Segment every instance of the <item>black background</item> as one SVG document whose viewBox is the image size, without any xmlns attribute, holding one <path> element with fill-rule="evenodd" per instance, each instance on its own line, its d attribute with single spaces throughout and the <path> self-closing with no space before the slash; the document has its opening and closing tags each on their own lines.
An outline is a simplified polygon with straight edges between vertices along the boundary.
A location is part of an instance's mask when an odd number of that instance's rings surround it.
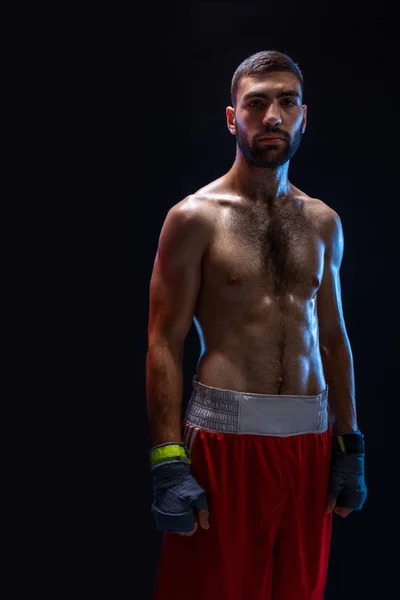
<svg viewBox="0 0 400 600">
<path fill-rule="evenodd" d="M 366 441 L 366 476 L 370 494 L 363 509 L 343 521 L 335 515 L 326 599 L 357 600 L 379 592 L 381 598 L 395 597 L 395 564 L 388 543 L 398 529 L 396 504 L 394 454 L 389 453 L 395 434 L 397 404 L 395 346 L 398 297 L 397 206 L 399 193 L 395 164 L 399 144 L 396 130 L 400 103 L 397 87 L 399 58 L 394 6 L 381 3 L 374 9 L 355 3 L 349 7 L 319 4 L 202 2 L 184 5 L 141 6 L 141 12 L 117 15 L 106 26 L 112 94 L 112 157 L 114 203 L 120 207 L 119 238 L 121 290 L 119 343 L 123 386 L 111 434 L 117 440 L 121 431 L 125 481 L 116 485 L 114 502 L 121 506 L 112 554 L 115 565 L 115 597 L 151 600 L 162 537 L 155 527 L 150 513 L 151 485 L 148 469 L 149 434 L 146 411 L 145 382 L 149 282 L 161 227 L 170 206 L 227 171 L 234 161 L 235 141 L 226 128 L 225 107 L 230 104 L 230 83 L 234 70 L 244 58 L 262 49 L 276 49 L 287 53 L 299 64 L 304 76 L 304 101 L 308 106 L 308 125 L 300 147 L 289 167 L 289 180 L 311 196 L 320 198 L 340 214 L 344 230 L 345 249 L 341 272 L 343 310 L 354 359 L 358 421 Z M 184 363 L 184 411 L 200 346 L 193 326 L 186 341 Z M 389 415 L 391 436 L 384 426 Z"/>
</svg>

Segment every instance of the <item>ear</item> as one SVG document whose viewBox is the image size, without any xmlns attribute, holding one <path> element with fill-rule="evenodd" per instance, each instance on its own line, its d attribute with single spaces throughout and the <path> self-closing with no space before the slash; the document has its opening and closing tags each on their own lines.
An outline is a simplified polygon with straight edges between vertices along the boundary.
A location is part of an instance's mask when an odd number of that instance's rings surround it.
<svg viewBox="0 0 400 600">
<path fill-rule="evenodd" d="M 226 112 L 227 126 L 232 135 L 235 135 L 236 133 L 235 116 L 235 112 L 233 107 L 229 106 L 226 108 Z"/>
<path fill-rule="evenodd" d="M 306 128 L 307 120 L 307 105 L 304 104 L 303 107 L 303 111 L 302 128 L 302 134 L 304 134 Z"/>
</svg>

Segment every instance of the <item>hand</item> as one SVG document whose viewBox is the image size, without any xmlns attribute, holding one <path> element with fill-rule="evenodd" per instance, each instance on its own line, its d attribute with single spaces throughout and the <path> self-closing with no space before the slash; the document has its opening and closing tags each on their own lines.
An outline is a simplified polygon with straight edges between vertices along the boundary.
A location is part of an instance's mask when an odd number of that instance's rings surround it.
<svg viewBox="0 0 400 600">
<path fill-rule="evenodd" d="M 154 497 L 151 509 L 158 529 L 167 532 L 193 535 L 198 528 L 199 520 L 201 526 L 206 530 L 209 516 L 206 494 L 205 490 L 200 486 L 190 473 L 190 466 L 187 459 L 172 461 L 164 461 L 152 467 Z"/>
<path fill-rule="evenodd" d="M 329 495 L 328 494 L 328 498 L 326 512 L 329 513 L 333 511 L 336 514 L 343 518 L 345 518 L 354 510 L 351 508 L 349 508 L 341 506 L 337 507 L 336 504 L 336 499 Z"/>
<path fill-rule="evenodd" d="M 354 444 L 358 444 L 357 448 L 358 452 L 348 452 L 345 447 L 339 451 L 338 446 L 335 439 L 331 460 L 331 465 L 329 477 L 326 512 L 328 513 L 333 512 L 345 519 L 352 511 L 361 509 L 367 497 L 367 488 L 365 484 L 364 473 L 364 452 L 360 442 L 354 439 L 346 442 L 349 449 L 355 449 Z M 353 448 L 350 446 L 353 442 Z"/>
<path fill-rule="evenodd" d="M 184 536 L 191 536 L 195 533 L 197 529 L 199 524 L 204 529 L 209 529 L 210 525 L 209 524 L 209 512 L 208 510 L 200 509 L 197 514 L 197 516 L 195 513 L 194 520 L 195 522 L 193 531 L 184 533 L 179 533 L 179 535 Z"/>
</svg>

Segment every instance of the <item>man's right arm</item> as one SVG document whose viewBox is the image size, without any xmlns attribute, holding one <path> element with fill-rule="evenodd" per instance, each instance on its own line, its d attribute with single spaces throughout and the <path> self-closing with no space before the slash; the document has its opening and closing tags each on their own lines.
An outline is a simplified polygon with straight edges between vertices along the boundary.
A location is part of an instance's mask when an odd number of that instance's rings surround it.
<svg viewBox="0 0 400 600">
<path fill-rule="evenodd" d="M 148 338 L 148 348 L 146 364 L 146 388 L 148 417 L 153 446 L 169 442 L 181 443 L 181 432 L 183 381 L 183 351 L 185 339 L 191 327 L 201 283 L 201 262 L 210 239 L 210 221 L 203 210 L 199 210 L 194 201 L 186 199 L 170 209 L 162 226 L 150 284 Z"/>
</svg>

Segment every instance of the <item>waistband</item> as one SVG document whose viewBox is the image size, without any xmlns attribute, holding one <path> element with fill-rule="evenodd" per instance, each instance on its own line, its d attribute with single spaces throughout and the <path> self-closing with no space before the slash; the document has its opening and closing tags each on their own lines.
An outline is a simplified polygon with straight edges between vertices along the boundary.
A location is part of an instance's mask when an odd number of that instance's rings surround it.
<svg viewBox="0 0 400 600">
<path fill-rule="evenodd" d="M 195 375 L 192 382 L 193 388 L 186 412 L 185 419 L 187 425 L 210 431 L 224 433 L 286 436 L 310 433 L 322 433 L 328 429 L 328 385 L 319 395 L 280 395 L 249 393 L 211 387 L 201 384 Z"/>
</svg>

